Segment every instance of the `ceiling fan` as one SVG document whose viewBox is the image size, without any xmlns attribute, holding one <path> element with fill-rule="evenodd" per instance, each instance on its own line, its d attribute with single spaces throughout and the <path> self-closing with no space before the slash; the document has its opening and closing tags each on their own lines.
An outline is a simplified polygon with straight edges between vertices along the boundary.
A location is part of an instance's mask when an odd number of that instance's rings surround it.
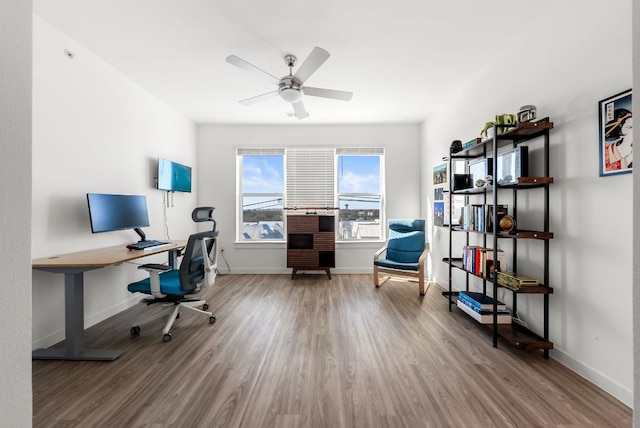
<svg viewBox="0 0 640 428">
<path fill-rule="evenodd" d="M 302 102 L 303 95 L 321 97 L 346 101 L 350 101 L 354 93 L 343 91 L 304 86 L 304 82 L 329 58 L 330 54 L 322 48 L 315 47 L 306 59 L 293 75 L 292 70 L 296 63 L 297 59 L 294 55 L 285 55 L 284 60 L 289 69 L 289 74 L 279 79 L 235 55 L 230 55 L 226 58 L 227 62 L 244 70 L 258 75 L 277 85 L 278 89 L 267 93 L 238 101 L 244 105 L 248 105 L 274 97 L 278 95 L 285 101 L 292 104 L 296 117 L 301 120 L 309 116 Z"/>
</svg>

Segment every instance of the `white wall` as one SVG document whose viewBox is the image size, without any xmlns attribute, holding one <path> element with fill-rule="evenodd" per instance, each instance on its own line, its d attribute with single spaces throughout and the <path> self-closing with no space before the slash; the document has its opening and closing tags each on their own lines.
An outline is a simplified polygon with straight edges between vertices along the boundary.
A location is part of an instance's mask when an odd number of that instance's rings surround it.
<svg viewBox="0 0 640 428">
<path fill-rule="evenodd" d="M 153 188 L 157 158 L 162 157 L 184 164 L 196 166 L 195 124 L 142 89 L 123 75 L 40 19 L 34 16 L 33 129 L 33 193 L 32 254 L 36 258 L 114 245 L 124 245 L 139 238 L 133 231 L 91 234 L 86 199 L 86 192 L 138 194 L 146 194 L 151 226 L 144 229 L 149 239 L 184 239 L 196 228 L 190 217 L 191 210 L 196 206 L 197 179 L 190 194 L 175 193 L 174 207 L 166 208 L 162 199 L 166 193 Z M 127 292 L 126 284 L 145 276 L 132 264 L 90 271 L 85 276 L 85 326 L 90 326 L 136 303 L 140 298 Z M 63 275 L 33 271 L 33 348 L 50 346 L 64 338 L 64 298 Z M 65 48 L 76 56 L 72 60 L 64 54 Z M 168 234 L 165 230 L 165 211 Z M 160 262 L 166 258 L 158 256 Z"/>
<path fill-rule="evenodd" d="M 539 117 L 549 116 L 556 126 L 551 134 L 551 174 L 556 179 L 551 188 L 551 229 L 556 237 L 550 242 L 550 285 L 555 289 L 550 298 L 550 340 L 555 343 L 551 355 L 631 406 L 633 397 L 632 326 L 632 174 L 627 174 L 602 178 L 598 177 L 598 101 L 627 89 L 632 86 L 631 47 L 631 1 L 614 0 L 610 2 L 583 2 L 578 13 L 570 5 L 560 2 L 533 27 L 539 31 L 512 37 L 514 45 L 501 47 L 502 54 L 490 68 L 478 72 L 477 80 L 467 83 L 455 97 L 424 124 L 423 145 L 423 167 L 429 169 L 438 164 L 454 139 L 469 140 L 478 136 L 485 122 L 500 113 L 515 113 L 523 104 L 537 105 Z M 434 273 L 439 283 L 447 285 L 447 266 L 438 260 L 447 255 L 448 239 L 445 229 L 434 228 L 432 242 Z M 541 297 L 531 296 L 518 299 L 520 316 L 541 333 Z M 519 250 L 519 267 L 539 266 L 540 243 L 523 243 L 525 250 Z M 519 207 L 525 204 L 540 215 L 540 198 L 533 195 L 519 199 Z M 433 185 L 425 178 L 423 198 L 429 211 L 433 195 Z M 457 281 L 455 288 L 465 287 L 463 282 Z"/>
<path fill-rule="evenodd" d="M 199 204 L 215 206 L 221 245 L 234 273 L 287 273 L 285 244 L 251 243 L 235 243 L 236 213 L 236 160 L 235 149 L 241 147 L 287 147 L 298 146 L 315 147 L 331 145 L 338 147 L 384 147 L 386 164 L 386 200 L 387 218 L 400 217 L 417 217 L 420 213 L 420 158 L 414 154 L 419 152 L 420 126 L 410 125 L 314 126 L 310 125 L 264 126 L 201 125 L 198 131 L 198 166 L 200 186 Z M 336 247 L 336 273 L 372 272 L 372 260 L 374 251 L 381 247 L 382 242 L 372 243 L 338 243 Z"/>
<path fill-rule="evenodd" d="M 633 49 L 633 91 L 637 94 L 640 89 L 640 5 L 636 2 L 632 7 L 633 11 L 632 25 L 633 39 L 632 45 Z M 634 391 L 640 390 L 640 311 L 633 311 L 634 351 Z M 633 283 L 637 284 L 640 277 L 640 228 L 634 224 L 633 233 Z M 633 208 L 634 212 L 640 212 L 640 174 L 634 174 L 633 183 Z M 640 291 L 634 287 L 633 296 L 633 308 L 640 307 Z M 633 99 L 633 111 L 637 112 L 640 111 L 640 97 L 636 96 Z M 640 409 L 640 394 L 634 394 L 633 409 Z M 640 411 L 634 411 L 634 427 L 640 427 Z M 634 119 L 634 125 L 640 122 L 636 116 Z"/>
<path fill-rule="evenodd" d="M 2 1 L 2 12 L 0 16 L 0 121 L 0 146 L 3 154 L 0 158 L 0 239 L 2 247 L 0 262 L 2 269 L 2 288 L 5 299 L 11 301 L 3 305 L 2 322 L 2 345 L 0 349 L 0 413 L 3 426 L 26 427 L 31 426 L 32 408 L 31 363 L 31 255 L 30 239 L 31 233 L 31 124 L 31 94 L 32 42 L 31 3 L 18 0 Z"/>
</svg>

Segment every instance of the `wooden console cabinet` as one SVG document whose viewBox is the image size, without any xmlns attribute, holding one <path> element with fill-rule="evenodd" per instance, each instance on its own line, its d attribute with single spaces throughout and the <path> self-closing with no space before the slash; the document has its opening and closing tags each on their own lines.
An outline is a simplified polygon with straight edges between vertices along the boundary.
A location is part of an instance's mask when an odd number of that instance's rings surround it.
<svg viewBox="0 0 640 428">
<path fill-rule="evenodd" d="M 303 215 L 287 215 L 287 268 L 292 268 L 292 279 L 296 278 L 297 270 L 324 270 L 331 280 L 330 268 L 335 267 L 335 215 L 305 214 Z"/>
</svg>

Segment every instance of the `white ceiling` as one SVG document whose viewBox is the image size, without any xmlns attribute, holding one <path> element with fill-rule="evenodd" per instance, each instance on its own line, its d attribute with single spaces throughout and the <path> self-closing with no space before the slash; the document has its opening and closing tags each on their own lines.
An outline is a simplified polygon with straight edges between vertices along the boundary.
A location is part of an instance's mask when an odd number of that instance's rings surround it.
<svg viewBox="0 0 640 428">
<path fill-rule="evenodd" d="M 497 55 L 508 55 L 518 38 L 531 44 L 536 33 L 528 30 L 553 1 L 518 2 L 499 0 L 296 0 L 34 0 L 34 13 L 168 104 L 198 123 L 263 124 L 418 123 L 462 86 Z M 289 73 L 283 59 L 286 54 L 297 55 L 298 67 L 316 45 L 325 49 L 332 55 L 305 83 L 311 86 L 349 91 L 355 94 L 349 102 L 306 96 L 302 99 L 311 117 L 301 120 L 287 117 L 286 112 L 292 112 L 291 105 L 277 97 L 249 106 L 240 105 L 237 101 L 277 89 L 273 84 L 227 63 L 224 59 L 232 53 L 279 78 Z"/>
</svg>

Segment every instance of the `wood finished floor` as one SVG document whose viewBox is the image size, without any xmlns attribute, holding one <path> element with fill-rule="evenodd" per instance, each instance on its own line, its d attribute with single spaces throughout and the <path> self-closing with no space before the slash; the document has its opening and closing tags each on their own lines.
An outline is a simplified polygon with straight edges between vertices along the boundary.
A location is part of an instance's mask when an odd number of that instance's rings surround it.
<svg viewBox="0 0 640 428">
<path fill-rule="evenodd" d="M 329 281 L 324 274 L 300 274 L 294 282 L 289 275 L 233 275 L 218 277 L 217 284 L 205 294 L 218 319 L 215 324 L 187 313 L 173 326 L 173 341 L 162 343 L 160 320 L 144 325 L 139 336 L 129 336 L 130 322 L 156 308 L 137 305 L 85 331 L 87 347 L 125 349 L 125 354 L 114 362 L 33 361 L 33 427 L 491 427 L 632 427 L 632 410 L 552 359 L 544 360 L 541 354 L 521 351 L 501 342 L 493 349 L 489 333 L 457 309 L 450 314 L 440 288 L 432 284 L 424 298 L 419 297 L 416 284 L 391 281 L 379 289 L 373 288 L 371 275 L 335 275 Z"/>
</svg>

